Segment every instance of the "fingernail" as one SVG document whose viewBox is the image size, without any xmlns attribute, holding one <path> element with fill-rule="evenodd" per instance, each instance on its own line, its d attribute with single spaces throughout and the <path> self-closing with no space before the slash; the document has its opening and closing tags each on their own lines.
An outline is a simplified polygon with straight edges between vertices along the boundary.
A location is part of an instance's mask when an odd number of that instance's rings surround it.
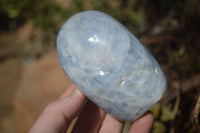
<svg viewBox="0 0 200 133">
<path fill-rule="evenodd" d="M 74 98 L 76 98 L 78 96 L 83 95 L 76 87 L 69 96 L 69 97 Z"/>
</svg>

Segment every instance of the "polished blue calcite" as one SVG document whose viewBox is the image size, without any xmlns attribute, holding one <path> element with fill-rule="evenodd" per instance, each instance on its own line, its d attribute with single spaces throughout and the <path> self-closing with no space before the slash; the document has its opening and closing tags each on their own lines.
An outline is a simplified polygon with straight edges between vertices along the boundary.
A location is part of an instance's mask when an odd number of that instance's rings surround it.
<svg viewBox="0 0 200 133">
<path fill-rule="evenodd" d="M 59 32 L 57 39 L 57 51 L 60 62 L 64 70 L 73 83 L 92 101 L 108 113 L 121 120 L 134 121 L 142 115 L 154 105 L 163 95 L 166 90 L 167 83 L 166 80 L 166 76 L 157 62 L 147 49 L 141 44 L 135 36 L 114 18 L 102 12 L 96 11 L 85 11 L 74 15 L 66 21 Z"/>
</svg>

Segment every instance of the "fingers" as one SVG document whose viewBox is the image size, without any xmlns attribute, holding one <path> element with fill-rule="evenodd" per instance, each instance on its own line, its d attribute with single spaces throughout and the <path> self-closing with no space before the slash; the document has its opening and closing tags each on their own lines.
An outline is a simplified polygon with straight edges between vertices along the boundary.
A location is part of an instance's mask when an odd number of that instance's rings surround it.
<svg viewBox="0 0 200 133">
<path fill-rule="evenodd" d="M 134 122 L 129 132 L 130 133 L 150 133 L 151 129 L 153 125 L 154 119 L 153 113 L 149 111 L 149 112 L 146 113 L 140 118 Z"/>
<path fill-rule="evenodd" d="M 100 133 L 121 133 L 123 128 L 123 122 L 116 119 L 108 114 L 107 114 L 105 118 L 101 128 L 99 132 Z"/>
<path fill-rule="evenodd" d="M 98 108 L 95 104 L 90 101 L 88 101 L 81 114 L 80 115 L 78 120 L 76 124 L 72 133 L 82 133 L 80 132 L 89 133 L 97 133 L 100 127 L 102 122 L 104 119 L 105 113 L 102 109 Z"/>
<path fill-rule="evenodd" d="M 60 100 L 59 99 L 59 104 L 60 104 L 58 108 L 62 108 L 59 110 L 61 110 L 67 121 L 68 120 L 69 122 L 73 119 L 77 116 L 78 116 L 80 112 L 81 112 L 83 107 L 85 106 L 86 100 L 85 96 L 77 89 L 74 89 L 71 94 L 67 97 Z"/>
<path fill-rule="evenodd" d="M 59 99 L 62 99 L 70 95 L 72 92 L 76 87 L 73 83 L 70 87 L 65 90 L 65 92 L 61 95 Z"/>
<path fill-rule="evenodd" d="M 79 115 L 82 110 L 83 109 L 83 111 L 79 117 L 78 121 L 75 126 L 73 133 L 85 132 L 90 133 L 98 132 L 103 133 L 121 133 L 123 128 L 123 122 L 116 119 L 108 114 L 107 113 L 105 117 L 105 112 L 97 107 L 96 105 L 89 101 L 85 106 L 86 101 L 86 99 L 82 93 L 72 85 L 66 90 L 58 100 L 48 105 L 35 123 L 30 130 L 29 133 L 36 133 L 34 132 L 41 133 L 47 132 L 50 133 L 65 133 L 70 123 L 75 117 Z M 130 130 L 130 133 L 149 133 L 151 130 L 153 124 L 154 118 L 152 113 L 151 112 L 147 112 L 147 113 L 137 120 L 135 121 Z M 85 105 L 84 110 L 83 108 Z"/>
<path fill-rule="evenodd" d="M 29 133 L 36 133 L 34 132 L 41 133 L 47 132 L 50 133 L 64 133 L 68 127 L 72 119 L 76 117 L 80 112 L 85 104 L 85 98 L 83 94 L 79 91 L 76 89 L 74 89 L 75 86 L 71 88 L 72 93 L 69 96 L 69 92 L 67 91 L 62 95 L 60 99 L 48 105 L 45 109 L 41 115 L 30 130 Z M 61 98 L 65 96 L 68 96 L 64 98 Z"/>
</svg>

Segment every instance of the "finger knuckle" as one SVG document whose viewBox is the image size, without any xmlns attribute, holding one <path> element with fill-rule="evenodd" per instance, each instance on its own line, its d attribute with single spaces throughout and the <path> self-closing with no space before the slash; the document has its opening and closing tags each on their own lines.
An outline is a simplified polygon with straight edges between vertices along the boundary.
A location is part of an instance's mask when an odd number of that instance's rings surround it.
<svg viewBox="0 0 200 133">
<path fill-rule="evenodd" d="M 55 101 L 50 103 L 49 103 L 45 109 L 45 110 L 50 111 L 56 111 L 60 109 L 60 102 L 59 101 Z"/>
</svg>

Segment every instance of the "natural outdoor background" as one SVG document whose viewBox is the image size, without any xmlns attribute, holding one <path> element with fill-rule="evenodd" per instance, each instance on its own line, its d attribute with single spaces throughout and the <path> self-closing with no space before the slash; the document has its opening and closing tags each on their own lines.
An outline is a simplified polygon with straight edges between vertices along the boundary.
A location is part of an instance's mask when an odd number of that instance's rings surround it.
<svg viewBox="0 0 200 133">
<path fill-rule="evenodd" d="M 114 17 L 126 26 L 129 30 L 135 34 L 152 53 L 161 65 L 168 78 L 169 86 L 168 91 L 161 101 L 152 108 L 156 119 L 152 132 L 155 133 L 195 133 L 200 132 L 199 129 L 200 87 L 200 0 L 0 0 L 0 133 L 25 133 L 30 127 L 47 104 L 57 98 L 71 83 L 62 70 L 59 64 L 56 53 L 56 37 L 59 29 L 66 19 L 80 11 L 89 10 L 93 9 L 102 11 L 107 13 Z"/>
</svg>

